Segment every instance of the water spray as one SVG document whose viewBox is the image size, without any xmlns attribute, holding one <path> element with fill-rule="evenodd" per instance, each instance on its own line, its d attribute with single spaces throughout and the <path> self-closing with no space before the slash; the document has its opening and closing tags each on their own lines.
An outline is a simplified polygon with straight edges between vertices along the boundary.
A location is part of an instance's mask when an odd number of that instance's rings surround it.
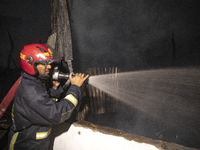
<svg viewBox="0 0 200 150">
<path fill-rule="evenodd" d="M 186 129 L 189 126 L 194 126 L 195 120 L 197 124 L 200 124 L 200 119 L 198 122 L 194 116 L 199 116 L 196 114 L 200 114 L 200 107 L 199 103 L 200 93 L 199 94 L 200 86 L 200 68 L 181 68 L 177 69 L 173 68 L 171 69 L 166 69 L 150 70 L 127 72 L 123 72 L 115 74 L 108 74 L 93 76 L 90 77 L 89 84 L 116 98 L 122 102 L 126 103 L 136 109 L 154 118 L 174 126 L 181 126 Z"/>
</svg>

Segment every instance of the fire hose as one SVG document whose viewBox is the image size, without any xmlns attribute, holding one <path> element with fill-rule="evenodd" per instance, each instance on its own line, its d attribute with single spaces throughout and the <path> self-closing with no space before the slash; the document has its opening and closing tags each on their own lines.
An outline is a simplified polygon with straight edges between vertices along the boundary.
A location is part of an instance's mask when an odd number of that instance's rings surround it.
<svg viewBox="0 0 200 150">
<path fill-rule="evenodd" d="M 21 75 L 11 88 L 2 101 L 0 105 L 0 120 L 1 118 L 8 107 L 13 99 L 15 95 L 15 93 L 22 78 L 22 77 Z"/>
</svg>

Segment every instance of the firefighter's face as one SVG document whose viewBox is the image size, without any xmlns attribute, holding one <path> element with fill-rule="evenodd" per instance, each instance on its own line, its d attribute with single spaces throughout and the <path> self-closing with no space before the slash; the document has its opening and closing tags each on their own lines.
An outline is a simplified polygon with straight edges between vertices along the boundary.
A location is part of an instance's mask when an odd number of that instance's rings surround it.
<svg viewBox="0 0 200 150">
<path fill-rule="evenodd" d="M 51 65 L 49 64 L 45 65 L 43 64 L 39 64 L 35 67 L 37 67 L 39 74 L 39 76 L 44 77 L 49 77 L 50 72 L 51 68 Z"/>
</svg>

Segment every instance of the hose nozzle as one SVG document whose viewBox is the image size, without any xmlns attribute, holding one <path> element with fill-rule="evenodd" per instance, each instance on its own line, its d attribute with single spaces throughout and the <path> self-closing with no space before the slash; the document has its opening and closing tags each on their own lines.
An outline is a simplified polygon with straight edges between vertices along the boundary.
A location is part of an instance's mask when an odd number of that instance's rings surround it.
<svg viewBox="0 0 200 150">
<path fill-rule="evenodd" d="M 60 73 L 57 66 L 54 68 L 54 70 L 52 75 L 52 79 L 58 81 L 59 79 L 63 79 L 68 80 L 69 78 L 69 74 Z"/>
<path fill-rule="evenodd" d="M 61 80 L 59 79 L 63 79 L 68 80 L 69 78 L 69 74 L 65 73 L 60 73 L 57 66 L 54 68 L 54 70 L 52 74 L 52 79 L 56 81 Z M 84 83 L 88 83 L 89 78 L 87 79 L 86 79 Z M 76 74 L 72 74 L 73 78 L 75 75 Z"/>
</svg>

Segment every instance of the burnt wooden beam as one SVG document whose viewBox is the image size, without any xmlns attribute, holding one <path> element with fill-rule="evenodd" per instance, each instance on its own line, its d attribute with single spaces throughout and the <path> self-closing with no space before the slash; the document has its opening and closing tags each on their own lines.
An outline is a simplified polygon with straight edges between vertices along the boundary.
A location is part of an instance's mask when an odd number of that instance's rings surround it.
<svg viewBox="0 0 200 150">
<path fill-rule="evenodd" d="M 65 62 L 68 60 L 73 60 L 72 44 L 71 33 L 71 29 L 70 24 L 68 4 L 66 0 L 51 0 L 51 7 L 52 11 L 51 18 L 51 35 L 56 33 L 56 36 L 55 49 L 61 56 Z M 71 6 L 71 1 L 69 1 L 69 2 Z"/>
</svg>

